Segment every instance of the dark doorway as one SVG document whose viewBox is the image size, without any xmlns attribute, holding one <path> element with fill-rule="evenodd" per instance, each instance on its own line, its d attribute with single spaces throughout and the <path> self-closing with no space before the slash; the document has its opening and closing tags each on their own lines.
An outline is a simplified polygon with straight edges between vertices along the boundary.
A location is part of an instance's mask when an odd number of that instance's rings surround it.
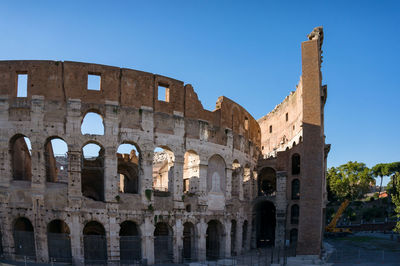
<svg viewBox="0 0 400 266">
<path fill-rule="evenodd" d="M 155 263 L 172 263 L 173 261 L 173 243 L 172 230 L 169 226 L 169 225 L 163 222 L 161 222 L 156 224 L 156 227 L 154 233 L 154 251 Z"/>
<path fill-rule="evenodd" d="M 214 260 L 219 258 L 220 256 L 220 250 L 222 241 L 222 227 L 221 223 L 216 220 L 211 220 L 208 224 L 207 230 L 206 233 L 206 256 L 208 260 Z"/>
<path fill-rule="evenodd" d="M 21 217 L 16 220 L 14 224 L 14 240 L 15 252 L 17 256 L 25 256 L 29 259 L 34 260 L 36 256 L 35 249 L 34 230 L 32 225 L 30 221 L 26 218 Z"/>
<path fill-rule="evenodd" d="M 275 207 L 273 203 L 268 201 L 264 201 L 256 204 L 254 207 L 256 223 L 255 229 L 256 231 L 256 240 L 257 248 L 272 246 L 274 246 L 275 238 L 275 228 L 276 224 L 275 211 Z"/>
<path fill-rule="evenodd" d="M 235 256 L 237 255 L 236 252 L 236 231 L 237 227 L 236 222 L 237 221 L 233 220 L 231 222 L 231 256 Z"/>
<path fill-rule="evenodd" d="M 84 242 L 84 250 L 85 264 L 101 264 L 106 265 L 108 256 L 107 255 L 107 244 L 104 227 L 99 223 L 94 221 L 90 221 L 92 222 L 87 223 L 83 230 Z"/>
<path fill-rule="evenodd" d="M 192 260 L 194 257 L 194 232 L 194 227 L 192 223 L 188 222 L 187 221 L 184 225 L 183 236 L 183 258 L 186 260 Z"/>
<path fill-rule="evenodd" d="M 71 262 L 72 257 L 71 252 L 70 232 L 69 228 L 67 224 L 61 220 L 54 220 L 49 223 L 47 227 L 47 232 L 49 257 L 51 261 L 60 262 Z"/>
<path fill-rule="evenodd" d="M 141 257 L 141 238 L 137 226 L 134 222 L 130 221 L 124 221 L 120 226 L 121 228 L 119 233 L 120 239 L 120 259 L 122 264 L 133 264 L 140 263 Z"/>
</svg>

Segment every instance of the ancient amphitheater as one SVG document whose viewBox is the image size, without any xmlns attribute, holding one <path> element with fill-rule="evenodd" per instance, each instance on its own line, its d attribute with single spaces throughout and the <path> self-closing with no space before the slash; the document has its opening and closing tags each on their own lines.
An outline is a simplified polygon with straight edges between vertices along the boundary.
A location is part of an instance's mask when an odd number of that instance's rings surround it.
<svg viewBox="0 0 400 266">
<path fill-rule="evenodd" d="M 143 259 L 149 264 L 164 261 L 176 262 L 183 258 L 201 260 L 233 256 L 257 247 L 297 245 L 297 255 L 320 256 L 326 194 L 325 187 L 326 158 L 330 146 L 325 144 L 323 112 L 327 94 L 326 87 L 321 85 L 321 48 L 323 40 L 322 28 L 316 28 L 301 45 L 302 55 L 302 75 L 296 89 L 271 112 L 257 121 L 240 105 L 225 97 L 219 97 L 214 111 L 208 111 L 203 108 L 192 86 L 175 79 L 140 71 L 87 63 L 50 61 L 0 61 L 0 251 L 4 257 L 13 260 L 27 259 L 39 262 L 62 261 L 78 264 L 111 261 L 128 262 Z"/>
</svg>

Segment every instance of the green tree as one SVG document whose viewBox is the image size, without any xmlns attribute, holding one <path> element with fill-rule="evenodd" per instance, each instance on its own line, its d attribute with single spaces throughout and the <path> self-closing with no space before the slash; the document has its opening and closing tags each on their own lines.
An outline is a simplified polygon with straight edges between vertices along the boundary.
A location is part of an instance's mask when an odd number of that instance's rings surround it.
<svg viewBox="0 0 400 266">
<path fill-rule="evenodd" d="M 327 179 L 328 191 L 330 191 L 331 197 L 329 200 L 333 200 L 337 199 L 341 201 L 347 198 L 354 200 L 362 197 L 370 191 L 370 184 L 374 182 L 371 170 L 363 163 L 349 161 L 349 162 L 338 167 L 333 167 L 328 170 L 327 175 Z"/>
<path fill-rule="evenodd" d="M 385 163 L 381 163 L 376 165 L 372 168 L 373 176 L 377 178 L 380 177 L 380 179 L 379 194 L 377 195 L 380 195 L 382 190 L 382 186 L 383 178 L 384 176 L 388 176 L 389 174 L 389 164 Z"/>
<path fill-rule="evenodd" d="M 387 169 L 388 167 L 388 174 L 386 174 L 390 176 L 390 181 L 388 184 L 388 192 L 390 195 L 395 206 L 395 210 L 398 216 L 400 216 L 400 162 L 396 162 L 388 164 Z M 396 231 L 400 233 L 400 222 L 397 222 L 397 224 L 395 230 Z"/>
</svg>

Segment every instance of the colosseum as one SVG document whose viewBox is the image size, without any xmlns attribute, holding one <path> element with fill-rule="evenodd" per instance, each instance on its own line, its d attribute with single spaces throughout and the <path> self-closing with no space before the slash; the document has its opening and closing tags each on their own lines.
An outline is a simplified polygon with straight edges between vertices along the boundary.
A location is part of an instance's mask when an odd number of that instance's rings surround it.
<svg viewBox="0 0 400 266">
<path fill-rule="evenodd" d="M 325 144 L 324 127 L 324 107 L 327 95 L 327 86 L 321 84 L 321 73 L 323 32 L 322 27 L 317 27 L 301 45 L 302 59 L 302 74 L 296 89 L 268 114 L 256 121 L 243 107 L 226 97 L 219 97 L 214 111 L 205 110 L 192 86 L 176 79 L 140 71 L 95 64 L 64 61 L 0 61 L 0 252 L 10 260 L 26 259 L 39 262 L 62 261 L 76 264 L 142 260 L 149 264 L 161 262 L 177 262 L 184 258 L 195 260 L 217 259 L 242 254 L 251 249 L 272 246 L 296 245 L 296 255 L 320 256 L 323 235 L 324 215 L 326 201 L 325 178 L 326 160 L 330 145 Z"/>
</svg>

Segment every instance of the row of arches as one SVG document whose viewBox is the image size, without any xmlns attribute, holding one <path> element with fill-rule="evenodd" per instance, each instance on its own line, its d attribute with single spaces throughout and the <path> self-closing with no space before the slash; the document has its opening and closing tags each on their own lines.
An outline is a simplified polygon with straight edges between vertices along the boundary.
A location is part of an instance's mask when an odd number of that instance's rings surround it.
<svg viewBox="0 0 400 266">
<path fill-rule="evenodd" d="M 93 141 L 83 146 L 81 152 L 81 180 L 82 194 L 86 197 L 100 201 L 104 201 L 104 181 L 105 159 L 105 150 L 100 144 Z M 118 148 L 116 153 L 117 165 L 117 172 L 119 179 L 119 193 L 139 193 L 139 180 L 143 173 L 141 152 L 137 145 L 131 142 L 123 142 Z M 68 183 L 68 170 L 69 166 L 68 145 L 62 138 L 55 136 L 47 139 L 44 146 L 46 177 L 46 182 L 53 182 Z M 175 173 L 174 169 L 175 157 L 171 149 L 166 146 L 161 146 L 154 149 L 153 164 L 153 190 L 167 192 L 172 190 L 172 182 Z M 19 134 L 13 137 L 10 142 L 10 149 L 12 164 L 12 174 L 14 180 L 32 181 L 31 161 L 32 151 L 30 140 L 26 136 Z M 226 186 L 226 162 L 220 155 L 215 154 L 209 158 L 207 174 L 207 192 L 224 193 Z M 184 160 L 182 189 L 186 193 L 194 193 L 199 190 L 200 158 L 196 151 L 190 150 L 185 153 Z M 250 168 L 247 164 L 243 170 L 236 159 L 233 164 L 232 187 L 232 194 L 238 196 L 241 184 L 250 178 Z"/>
<path fill-rule="evenodd" d="M 90 221 L 85 224 L 82 232 L 85 263 L 94 264 L 99 264 L 107 261 L 107 240 L 105 228 L 99 221 Z M 70 263 L 72 261 L 71 242 L 71 234 L 70 229 L 64 221 L 57 219 L 50 222 L 47 226 L 47 238 L 49 259 L 53 261 Z M 119 233 L 120 262 L 130 264 L 142 260 L 142 239 L 140 229 L 136 223 L 128 220 L 121 223 Z M 34 227 L 28 218 L 24 217 L 19 217 L 14 221 L 13 230 L 15 253 L 18 257 L 26 257 L 34 260 L 36 256 L 35 237 Z M 164 263 L 173 262 L 174 256 L 173 247 L 174 249 L 174 235 L 172 227 L 167 222 L 159 222 L 155 224 L 154 234 L 154 258 L 156 263 Z M 224 254 L 225 232 L 224 227 L 220 221 L 216 220 L 210 220 L 207 224 L 205 239 L 206 239 L 206 258 L 211 260 L 221 258 Z M 196 248 L 198 239 L 196 227 L 192 222 L 185 222 L 183 225 L 183 249 L 181 254 L 183 259 L 194 260 L 200 256 Z M 237 224 L 235 220 L 231 220 L 231 241 L 232 255 L 236 254 L 236 232 Z M 242 231 L 242 248 L 246 246 L 247 242 L 247 229 L 248 223 L 244 220 Z"/>
</svg>

